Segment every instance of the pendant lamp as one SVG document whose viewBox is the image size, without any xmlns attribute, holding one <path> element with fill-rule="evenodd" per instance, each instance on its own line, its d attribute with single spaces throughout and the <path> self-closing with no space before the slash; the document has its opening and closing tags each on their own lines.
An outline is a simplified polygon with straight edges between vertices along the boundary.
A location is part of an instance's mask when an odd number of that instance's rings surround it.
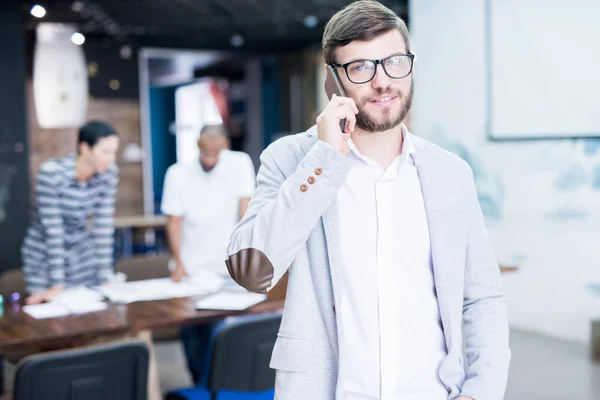
<svg viewBox="0 0 600 400">
<path fill-rule="evenodd" d="M 33 82 L 34 102 L 39 125 L 43 128 L 77 128 L 85 123 L 87 111 L 88 89 L 88 82 L 85 58 L 81 45 L 75 44 L 72 38 L 76 31 L 75 26 L 66 24 L 54 23 L 41 23 L 36 27 L 37 38 L 34 51 Z M 76 35 L 80 40 L 82 36 Z"/>
</svg>

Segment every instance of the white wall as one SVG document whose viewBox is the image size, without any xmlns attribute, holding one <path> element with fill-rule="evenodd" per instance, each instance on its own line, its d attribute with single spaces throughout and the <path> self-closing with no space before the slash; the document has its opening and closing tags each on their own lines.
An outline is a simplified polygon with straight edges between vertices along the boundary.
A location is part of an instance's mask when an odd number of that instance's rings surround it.
<svg viewBox="0 0 600 400">
<path fill-rule="evenodd" d="M 488 54 L 488 72 L 490 88 L 490 132 L 496 138 L 516 138 L 520 137 L 539 138 L 575 136 L 600 136 L 600 117 L 597 94 L 600 90 L 600 69 L 598 65 L 598 40 L 600 32 L 597 16 L 600 11 L 600 2 L 594 0 L 487 0 Z M 504 101 L 509 98 L 513 101 Z"/>
<path fill-rule="evenodd" d="M 428 138 L 467 160 L 473 168 L 481 202 L 497 257 L 501 264 L 517 264 L 521 271 L 504 276 L 506 288 L 510 296 L 510 321 L 512 326 L 581 342 L 589 341 L 590 319 L 600 318 L 600 297 L 593 295 L 586 285 L 600 282 L 600 138 L 551 140 L 511 141 L 489 141 L 487 129 L 486 41 L 485 0 L 414 0 L 410 7 L 410 25 L 414 48 L 418 56 L 415 79 L 415 99 L 411 117 L 411 126 L 415 134 Z M 600 13 L 600 2 L 595 10 L 578 10 L 583 13 Z M 496 100 L 509 102 L 520 93 Z M 523 37 L 523 45 L 528 46 L 527 37 Z M 560 96 L 560 87 L 556 87 L 556 95 Z"/>
</svg>

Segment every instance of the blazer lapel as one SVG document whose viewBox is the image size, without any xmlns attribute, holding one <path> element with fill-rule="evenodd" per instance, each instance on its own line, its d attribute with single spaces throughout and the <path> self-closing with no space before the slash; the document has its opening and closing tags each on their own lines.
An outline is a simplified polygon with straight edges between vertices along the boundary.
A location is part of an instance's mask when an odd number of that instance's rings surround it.
<svg viewBox="0 0 600 400">
<path fill-rule="evenodd" d="M 329 261 L 330 273 L 333 289 L 334 298 L 336 303 L 339 303 L 339 295 L 341 292 L 341 259 L 342 261 L 341 253 L 339 231 L 339 212 L 337 199 L 336 197 L 322 217 L 324 228 L 327 252 Z"/>
<path fill-rule="evenodd" d="M 447 286 L 448 280 L 445 267 L 446 263 L 445 253 L 449 250 L 450 241 L 444 228 L 447 224 L 446 219 L 446 206 L 444 192 L 444 181 L 438 175 L 443 169 L 436 168 L 436 157 L 427 147 L 427 143 L 420 143 L 421 147 L 417 149 L 417 166 L 427 218 L 431 245 L 431 251 L 435 285 L 443 329 L 447 346 L 450 346 L 451 340 L 450 313 L 448 306 L 448 290 Z"/>
</svg>

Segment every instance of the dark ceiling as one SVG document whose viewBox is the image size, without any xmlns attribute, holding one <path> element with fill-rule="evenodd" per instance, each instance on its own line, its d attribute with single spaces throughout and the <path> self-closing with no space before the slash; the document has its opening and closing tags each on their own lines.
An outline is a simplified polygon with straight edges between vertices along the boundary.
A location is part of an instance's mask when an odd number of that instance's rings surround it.
<svg viewBox="0 0 600 400">
<path fill-rule="evenodd" d="M 323 28 L 329 17 L 353 0 L 75 0 L 48 0 L 30 1 L 23 1 L 23 25 L 31 41 L 38 21 L 75 23 L 86 38 L 99 39 L 107 38 L 116 42 L 136 46 L 208 49 L 233 49 L 232 35 L 241 35 L 244 43 L 238 48 L 249 51 L 273 51 L 292 50 L 320 43 Z M 408 0 L 381 0 L 404 18 L 408 17 Z M 47 12 L 45 18 L 37 19 L 28 12 L 35 3 L 43 6 Z"/>
</svg>

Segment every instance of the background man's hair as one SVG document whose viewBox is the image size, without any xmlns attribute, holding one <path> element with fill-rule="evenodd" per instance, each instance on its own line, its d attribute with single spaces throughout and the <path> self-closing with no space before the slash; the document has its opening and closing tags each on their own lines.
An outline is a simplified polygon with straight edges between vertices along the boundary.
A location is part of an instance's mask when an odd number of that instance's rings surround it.
<svg viewBox="0 0 600 400">
<path fill-rule="evenodd" d="M 94 147 L 100 140 L 106 137 L 117 135 L 116 130 L 110 125 L 106 123 L 98 121 L 90 121 L 84 125 L 79 129 L 78 144 L 87 143 L 90 148 Z"/>
<path fill-rule="evenodd" d="M 200 133 L 200 137 L 203 138 L 210 139 L 219 137 L 223 137 L 227 138 L 227 133 L 225 129 L 222 125 L 206 125 L 201 129 Z"/>
</svg>

